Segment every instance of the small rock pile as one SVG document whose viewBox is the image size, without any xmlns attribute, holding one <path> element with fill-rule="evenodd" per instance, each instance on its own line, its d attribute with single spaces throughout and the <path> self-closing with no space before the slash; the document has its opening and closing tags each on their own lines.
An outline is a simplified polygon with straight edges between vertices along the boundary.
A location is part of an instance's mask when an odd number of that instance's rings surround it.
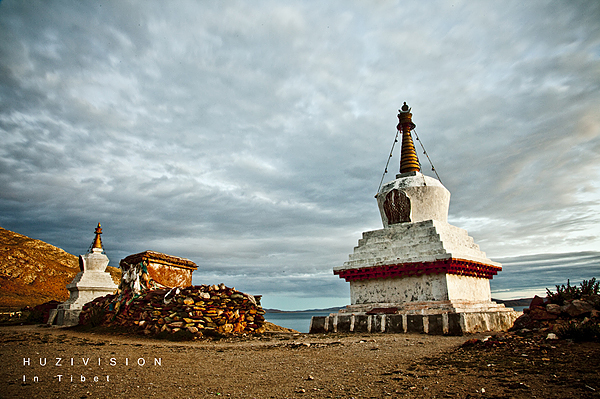
<svg viewBox="0 0 600 399">
<path fill-rule="evenodd" d="M 40 304 L 32 308 L 28 306 L 22 309 L 26 311 L 29 310 L 30 312 L 28 317 L 28 321 L 42 323 L 47 323 L 49 316 L 50 311 L 57 308 L 57 306 L 61 304 L 61 302 L 55 300 L 51 300 L 42 304 Z"/>
<path fill-rule="evenodd" d="M 262 333 L 265 329 L 264 311 L 260 305 L 260 298 L 245 294 L 222 284 L 210 286 L 205 285 L 183 288 L 147 290 L 138 295 L 129 290 L 116 295 L 109 295 L 98 298 L 84 306 L 80 316 L 80 324 L 91 326 L 116 327 L 129 330 L 134 329 L 145 335 L 162 336 L 179 333 L 195 338 L 218 335 L 240 335 Z"/>
<path fill-rule="evenodd" d="M 551 298 L 542 298 L 536 295 L 531 302 L 529 307 L 523 310 L 524 314 L 516 320 L 511 330 L 519 330 L 524 329 L 535 330 L 548 330 L 556 333 L 560 333 L 571 327 L 579 327 L 584 326 L 596 328 L 600 325 L 600 295 L 592 295 L 583 296 L 579 299 L 572 299 L 564 300 L 562 305 L 556 303 L 552 303 Z"/>
</svg>

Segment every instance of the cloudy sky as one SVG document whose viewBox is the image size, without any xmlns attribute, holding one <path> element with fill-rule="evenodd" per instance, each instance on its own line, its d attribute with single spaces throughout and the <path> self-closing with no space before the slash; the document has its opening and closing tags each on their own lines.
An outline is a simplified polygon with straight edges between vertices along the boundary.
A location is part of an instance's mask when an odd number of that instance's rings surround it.
<svg viewBox="0 0 600 399">
<path fill-rule="evenodd" d="M 406 101 L 412 108 L 417 131 L 445 186 L 452 192 L 449 222 L 467 230 L 490 258 L 528 267 L 517 259 L 573 259 L 564 253 L 584 253 L 596 260 L 587 264 L 588 278 L 600 271 L 600 140 L 600 3 L 596 1 L 427 1 L 227 1 L 55 1 L 2 1 L 0 12 L 0 226 L 79 254 L 86 252 L 98 221 L 103 224 L 105 249 L 113 265 L 129 254 L 151 249 L 191 259 L 200 266 L 193 279 L 196 284 L 221 282 L 246 292 L 264 295 L 263 306 L 294 310 L 348 304 L 349 285 L 332 274 L 332 268 L 345 262 L 363 231 L 382 228 L 374 197 L 396 132 L 397 109 Z M 385 180 L 391 180 L 399 165 L 396 152 Z M 420 153 L 424 173 L 432 174 L 426 158 Z"/>
</svg>

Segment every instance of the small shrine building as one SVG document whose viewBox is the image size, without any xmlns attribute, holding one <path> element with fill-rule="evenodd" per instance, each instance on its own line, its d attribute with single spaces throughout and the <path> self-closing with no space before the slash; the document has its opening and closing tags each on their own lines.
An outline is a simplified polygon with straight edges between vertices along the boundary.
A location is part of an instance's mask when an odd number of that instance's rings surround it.
<svg viewBox="0 0 600 399">
<path fill-rule="evenodd" d="M 191 260 L 158 252 L 150 251 L 146 251 L 131 255 L 121 260 L 119 264 L 124 274 L 134 265 L 144 264 L 147 269 L 148 278 L 160 286 L 173 288 L 176 287 L 187 287 L 192 285 L 192 274 L 197 269 L 197 265 Z"/>
</svg>

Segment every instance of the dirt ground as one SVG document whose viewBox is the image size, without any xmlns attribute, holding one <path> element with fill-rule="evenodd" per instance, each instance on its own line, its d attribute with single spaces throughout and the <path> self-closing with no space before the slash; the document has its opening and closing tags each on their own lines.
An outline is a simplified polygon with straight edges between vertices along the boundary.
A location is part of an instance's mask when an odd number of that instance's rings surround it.
<svg viewBox="0 0 600 399">
<path fill-rule="evenodd" d="M 321 335 L 273 333 L 258 337 L 187 342 L 167 342 L 144 338 L 102 334 L 36 326 L 0 327 L 0 398 L 211 398 L 215 397 L 238 398 L 557 398 L 600 398 L 600 343 L 577 343 L 561 340 L 545 340 L 546 336 L 528 337 L 498 334 L 484 342 L 463 345 L 466 341 L 486 335 L 453 337 L 401 334 L 335 334 Z"/>
</svg>

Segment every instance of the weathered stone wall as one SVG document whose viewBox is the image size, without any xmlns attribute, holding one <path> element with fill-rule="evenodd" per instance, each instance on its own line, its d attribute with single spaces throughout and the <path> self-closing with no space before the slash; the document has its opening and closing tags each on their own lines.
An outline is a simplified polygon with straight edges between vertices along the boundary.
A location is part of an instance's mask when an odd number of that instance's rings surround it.
<svg viewBox="0 0 600 399">
<path fill-rule="evenodd" d="M 162 285 L 169 287 L 186 287 L 192 285 L 192 274 L 193 270 L 151 261 L 148 264 L 148 273 L 153 280 Z"/>
<path fill-rule="evenodd" d="M 140 264 L 145 264 L 148 275 L 152 280 L 160 286 L 167 287 L 186 287 L 192 285 L 192 273 L 197 269 L 197 265 L 189 259 L 179 257 L 153 251 L 146 251 L 136 254 L 130 255 L 120 261 L 121 268 L 126 272 L 130 268 Z"/>
</svg>

